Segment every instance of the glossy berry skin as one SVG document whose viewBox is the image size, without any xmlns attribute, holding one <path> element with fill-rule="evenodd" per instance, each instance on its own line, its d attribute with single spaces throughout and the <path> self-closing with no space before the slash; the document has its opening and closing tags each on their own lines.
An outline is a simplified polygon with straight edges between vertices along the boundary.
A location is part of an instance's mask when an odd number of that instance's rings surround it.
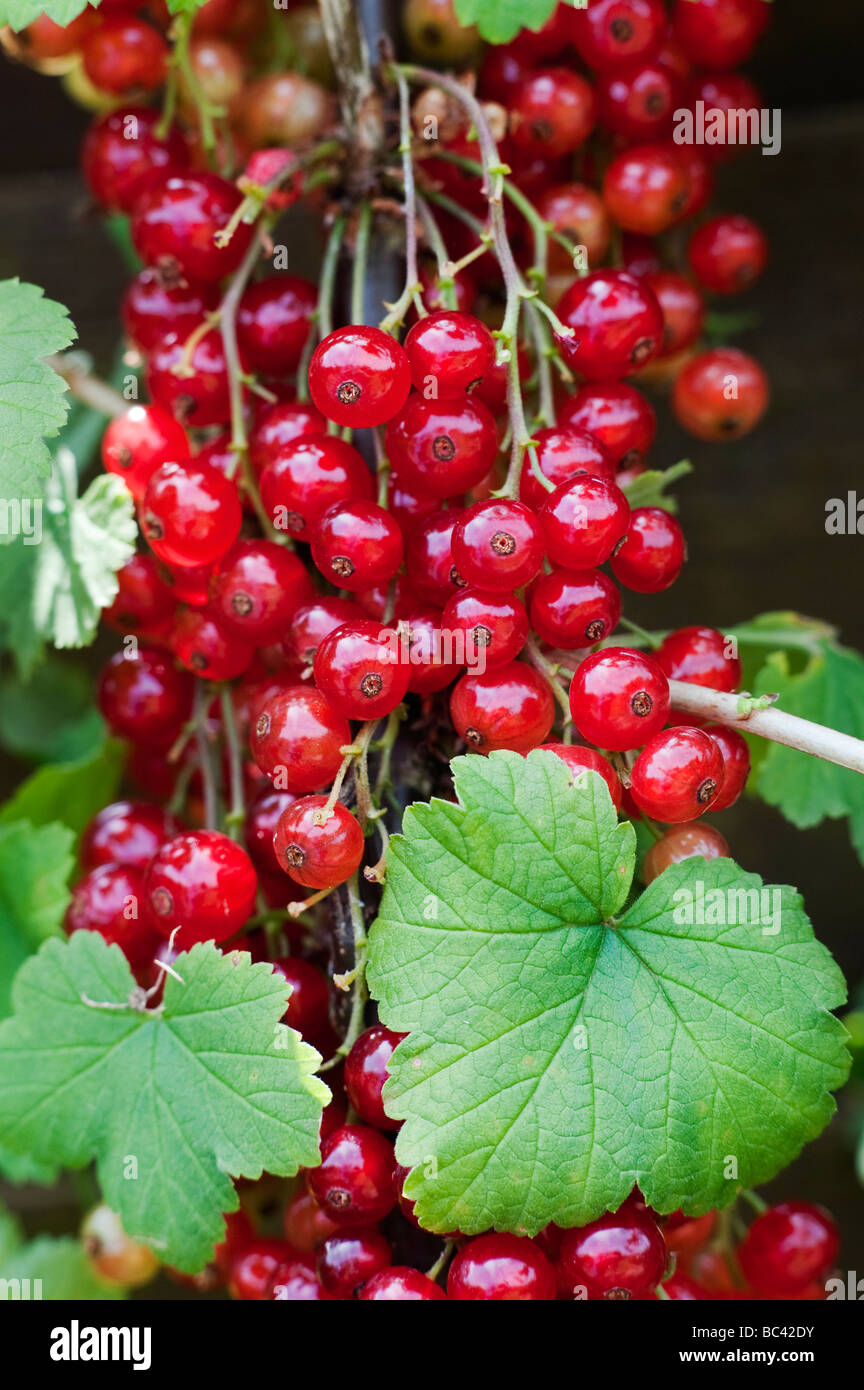
<svg viewBox="0 0 864 1390">
<path fill-rule="evenodd" d="M 452 538 L 453 561 L 460 576 L 467 584 L 477 585 L 489 590 L 512 592 L 530 582 L 540 569 L 544 554 L 543 536 L 536 514 L 522 502 L 491 498 L 469 507 L 455 527 Z"/>
<path fill-rule="evenodd" d="M 554 701 L 547 682 L 531 667 L 518 660 L 483 674 L 468 673 L 459 680 L 451 694 L 450 711 L 453 725 L 472 751 L 486 754 L 499 749 L 526 752 L 544 742 L 554 722 Z"/>
<path fill-rule="evenodd" d="M 232 1297 L 241 1301 L 264 1301 L 273 1297 L 273 1289 L 277 1274 L 295 1252 L 285 1241 L 255 1239 L 252 1243 L 240 1245 L 230 1262 L 228 1273 L 228 1288 Z"/>
<path fill-rule="evenodd" d="M 164 80 L 169 48 L 163 35 L 151 25 L 133 15 L 123 13 L 100 17 L 100 23 L 86 35 L 81 49 L 84 72 L 95 87 L 116 97 L 134 90 L 148 92 L 157 89 Z"/>
<path fill-rule="evenodd" d="M 343 1226 L 354 1227 L 371 1224 L 381 1219 L 395 1204 L 394 1161 L 392 1144 L 375 1130 L 363 1125 L 342 1125 L 324 1139 L 321 1146 L 321 1165 L 307 1172 L 307 1186 L 323 1210 Z"/>
<path fill-rule="evenodd" d="M 565 68 L 549 68 L 529 74 L 514 91 L 510 116 L 511 136 L 516 147 L 526 153 L 552 159 L 571 153 L 586 141 L 593 128 L 596 116 L 596 104 L 592 87 L 582 76 Z"/>
<path fill-rule="evenodd" d="M 389 512 L 373 502 L 362 499 L 335 503 L 319 517 L 311 538 L 312 558 L 319 571 L 331 584 L 353 592 L 360 592 L 388 581 L 402 565 L 404 546 L 401 530 Z"/>
<path fill-rule="evenodd" d="M 500 592 L 469 586 L 456 592 L 444 608 L 441 620 L 442 630 L 458 639 L 462 638 L 465 662 L 472 670 L 492 670 L 512 661 L 522 649 L 529 633 L 528 615 L 519 599 Z"/>
<path fill-rule="evenodd" d="M 173 567 L 209 565 L 223 557 L 237 539 L 242 520 L 242 511 L 236 485 L 216 467 L 192 460 L 181 463 L 171 462 L 163 464 L 150 478 L 142 503 L 141 525 L 144 536 L 155 553 Z"/>
<path fill-rule="evenodd" d="M 570 687 L 570 707 L 577 730 L 591 744 L 614 751 L 625 751 L 641 746 L 663 727 L 669 712 L 669 685 L 662 670 L 652 658 L 635 650 L 619 647 L 597 652 L 585 658 L 577 669 Z"/>
<path fill-rule="evenodd" d="M 414 529 L 408 541 L 406 557 L 406 570 L 411 576 L 412 583 L 422 600 L 441 608 L 458 588 L 466 585 L 456 568 L 452 553 L 452 534 L 463 513 L 455 508 L 435 512 Z"/>
<path fill-rule="evenodd" d="M 724 635 L 711 627 L 694 625 L 679 629 L 667 635 L 656 652 L 656 660 L 668 677 L 726 692 L 738 691 L 741 680 L 741 661 L 733 653 Z"/>
<path fill-rule="evenodd" d="M 417 494 L 440 500 L 466 492 L 481 482 L 493 464 L 498 448 L 498 437 L 494 419 L 488 408 L 472 395 L 441 401 L 427 400 L 415 393 L 386 431 L 385 447 L 397 479 Z"/>
<path fill-rule="evenodd" d="M 559 425 L 585 430 L 602 446 L 620 470 L 643 463 L 656 435 L 656 416 L 651 404 L 639 390 L 625 382 L 607 380 L 586 383 L 579 387 L 574 396 L 564 404 L 559 413 Z"/>
<path fill-rule="evenodd" d="M 712 811 L 720 811 L 728 808 L 736 801 L 743 791 L 750 769 L 750 754 L 747 742 L 743 735 L 737 730 L 721 724 L 712 724 L 704 725 L 704 732 L 712 738 L 719 748 L 723 762 L 724 774 L 722 786 L 712 805 Z"/>
<path fill-rule="evenodd" d="M 305 437 L 289 446 L 264 469 L 259 482 L 262 502 L 276 529 L 303 540 L 310 540 L 316 523 L 322 514 L 336 503 L 372 499 L 371 476 L 360 453 L 346 442 L 335 437 Z"/>
<path fill-rule="evenodd" d="M 605 479 L 581 474 L 561 484 L 548 496 L 539 513 L 540 524 L 545 538 L 547 555 L 551 563 L 573 569 L 587 569 L 596 567 L 610 558 L 626 536 L 630 517 L 630 509 L 624 494 L 615 484 Z"/>
<path fill-rule="evenodd" d="M 693 435 L 704 440 L 729 441 L 749 433 L 759 421 L 767 408 L 769 393 L 767 378 L 761 366 L 750 356 L 735 348 L 716 348 L 700 353 L 686 364 L 675 380 L 672 397 L 673 410 L 680 424 Z"/>
<path fill-rule="evenodd" d="M 320 595 L 297 608 L 290 623 L 286 646 L 302 664 L 310 664 L 321 641 L 343 623 L 365 618 L 364 612 L 356 602 L 338 596 Z"/>
<path fill-rule="evenodd" d="M 358 1301 L 446 1301 L 447 1296 L 442 1288 L 419 1271 L 409 1266 L 391 1266 L 373 1275 L 357 1293 Z"/>
<path fill-rule="evenodd" d="M 144 267 L 129 283 L 122 300 L 122 313 L 125 332 L 136 348 L 145 355 L 151 353 L 167 334 L 174 333 L 183 343 L 204 317 L 216 307 L 218 295 L 213 285 L 199 285 L 183 280 L 176 284 L 166 281 L 159 271 L 151 267 Z"/>
<path fill-rule="evenodd" d="M 325 823 L 319 825 L 314 818 L 326 806 L 327 798 L 322 795 L 310 795 L 294 801 L 281 816 L 274 835 L 274 849 L 278 863 L 295 882 L 314 890 L 328 889 L 348 879 L 358 868 L 364 853 L 364 836 L 356 817 L 343 805 L 337 801 Z"/>
<path fill-rule="evenodd" d="M 153 926 L 166 937 L 180 927 L 175 941 L 181 949 L 187 949 L 196 942 L 210 940 L 220 942 L 231 936 L 242 927 L 254 909 L 257 881 L 255 870 L 245 850 L 220 832 L 201 830 L 178 835 L 161 846 L 145 873 L 144 891 Z"/>
<path fill-rule="evenodd" d="M 131 232 L 135 247 L 144 262 L 174 276 L 181 272 L 193 280 L 208 284 L 219 281 L 237 269 L 248 247 L 253 228 L 240 222 L 227 245 L 219 247 L 214 240 L 215 235 L 224 230 L 242 201 L 242 196 L 236 186 L 212 173 L 197 172 L 172 176 L 148 185 L 137 200 L 132 217 Z"/>
<path fill-rule="evenodd" d="M 662 312 L 653 293 L 639 281 L 625 272 L 603 268 L 577 280 L 563 296 L 557 307 L 557 313 L 564 324 L 573 330 L 573 336 L 559 338 L 559 346 L 568 364 L 589 380 L 622 377 L 643 364 L 656 354 L 662 343 L 663 327 Z"/>
<path fill-rule="evenodd" d="M 418 391 L 439 399 L 457 397 L 477 385 L 492 365 L 495 357 L 495 343 L 487 327 L 473 315 L 445 309 L 419 320 L 410 330 L 405 341 L 405 350 L 409 360 L 413 384 Z"/>
<path fill-rule="evenodd" d="M 683 105 L 693 111 L 698 113 L 698 102 L 703 101 L 706 110 L 711 109 L 714 128 L 714 138 L 718 143 L 706 143 L 698 148 L 703 162 L 703 196 L 706 189 L 709 197 L 713 181 L 710 166 L 729 161 L 742 151 L 742 146 L 736 143 L 738 136 L 737 111 L 759 111 L 765 104 L 761 93 L 749 79 L 739 72 L 713 71 L 694 75 L 686 85 Z M 680 146 L 682 153 L 689 149 L 691 153 L 696 147 Z M 693 208 L 688 206 L 687 215 L 692 215 Z M 702 207 L 707 203 L 708 197 L 703 197 Z M 710 165 L 706 174 L 704 163 Z"/>
<path fill-rule="evenodd" d="M 315 687 L 296 685 L 276 694 L 264 706 L 253 723 L 250 735 L 251 752 L 256 764 L 278 789 L 301 794 L 317 790 L 331 783 L 342 762 L 341 748 L 351 743 L 351 731 L 347 721 Z"/>
<path fill-rule="evenodd" d="M 690 346 L 701 336 L 705 317 L 705 303 L 697 287 L 686 277 L 674 271 L 656 270 L 645 275 L 645 282 L 655 295 L 661 308 L 664 322 L 663 347 L 656 360 L 671 356 Z"/>
<path fill-rule="evenodd" d="M 231 680 L 248 670 L 254 655 L 254 648 L 251 642 L 240 636 L 212 611 L 189 607 L 181 610 L 176 617 L 171 634 L 171 647 L 178 659 L 186 669 L 203 678 L 215 681 Z"/>
<path fill-rule="evenodd" d="M 333 1301 L 331 1297 L 324 1289 L 317 1276 L 311 1256 L 291 1252 L 290 1257 L 280 1262 L 275 1272 L 272 1283 L 272 1292 L 267 1296 L 274 1301 Z"/>
<path fill-rule="evenodd" d="M 610 1213 L 584 1227 L 567 1231 L 564 1236 L 557 1266 L 561 1285 L 571 1297 L 584 1288 L 589 1300 L 623 1300 L 640 1297 L 652 1291 L 661 1280 L 667 1264 L 667 1250 L 660 1230 L 649 1216 L 628 1212 L 626 1207 L 616 1214 Z"/>
<path fill-rule="evenodd" d="M 291 1246 L 302 1253 L 310 1253 L 317 1249 L 324 1241 L 338 1229 L 338 1225 L 320 1209 L 311 1194 L 300 1187 L 285 1207 L 284 1220 L 285 1237 Z"/>
<path fill-rule="evenodd" d="M 153 959 L 162 940 L 149 921 L 142 895 L 143 874 L 140 868 L 127 864 L 103 863 L 86 874 L 73 889 L 64 920 L 64 927 L 68 934 L 84 929 L 98 932 L 107 943 L 119 945 L 131 965 L 136 966 Z"/>
<path fill-rule="evenodd" d="M 680 84 L 675 76 L 664 66 L 656 60 L 622 71 L 601 76 L 596 87 L 600 123 L 614 134 L 632 141 L 646 141 L 662 138 L 671 127 L 672 114 L 678 104 Z"/>
<path fill-rule="evenodd" d="M 584 61 L 598 72 L 612 71 L 647 58 L 659 49 L 667 24 L 665 10 L 660 0 L 595 0 L 584 9 L 567 11 L 571 40 Z"/>
<path fill-rule="evenodd" d="M 673 18 L 675 36 L 690 60 L 697 65 L 714 68 L 736 67 L 749 58 L 760 36 L 769 23 L 772 9 L 764 0 L 700 0 L 697 4 L 690 0 L 676 0 Z"/>
<path fill-rule="evenodd" d="M 210 329 L 197 341 L 188 355 L 189 373 L 178 374 L 175 370 L 186 357 L 185 340 L 174 331 L 166 333 L 153 348 L 147 360 L 146 380 L 149 393 L 156 403 L 185 426 L 197 428 L 227 424 L 230 416 L 229 382 L 221 335 L 218 329 Z"/>
<path fill-rule="evenodd" d="M 268 789 L 258 794 L 248 806 L 244 827 L 244 844 L 257 869 L 264 872 L 274 874 L 279 872 L 281 868 L 273 847 L 273 838 L 279 818 L 295 799 L 292 793 L 285 791 L 276 791 Z"/>
<path fill-rule="evenodd" d="M 407 399 L 411 383 L 411 371 L 405 351 L 393 337 L 377 328 L 355 325 L 334 330 L 316 348 L 309 366 L 309 388 L 313 402 L 322 414 L 339 425 L 355 427 L 372 427 L 384 424 L 396 415 Z"/>
<path fill-rule="evenodd" d="M 620 620 L 621 600 L 617 586 L 601 571 L 557 569 L 540 577 L 532 587 L 529 597 L 529 611 L 532 627 L 541 640 L 553 647 L 568 651 L 582 650 L 611 635 Z"/>
<path fill-rule="evenodd" d="M 372 620 L 364 620 L 344 624 L 328 635 L 319 645 L 313 664 L 315 682 L 335 710 L 348 717 L 365 721 L 388 714 L 400 703 L 406 694 L 409 671 L 401 640 L 397 631 Z"/>
<path fill-rule="evenodd" d="M 821 1281 L 834 1265 L 839 1249 L 839 1237 L 836 1225 L 827 1211 L 816 1205 L 801 1201 L 780 1203 L 759 1215 L 750 1227 L 738 1251 L 740 1266 L 749 1283 L 761 1293 L 778 1297 L 798 1293 L 813 1281 Z"/>
<path fill-rule="evenodd" d="M 125 800 L 111 803 L 98 812 L 88 824 L 83 833 L 79 853 L 81 868 L 88 871 L 107 864 L 124 865 L 142 871 L 164 841 L 177 832 L 178 827 L 174 819 L 166 810 L 146 802 Z"/>
<path fill-rule="evenodd" d="M 622 788 L 620 780 L 610 762 L 595 749 L 576 745 L 552 744 L 543 744 L 540 750 L 552 752 L 567 765 L 571 773 L 571 781 L 575 783 L 587 771 L 596 772 L 604 779 L 616 810 L 620 811 L 622 804 Z"/>
<path fill-rule="evenodd" d="M 352 1298 L 369 1278 L 390 1266 L 392 1255 L 390 1245 L 375 1228 L 341 1232 L 328 1237 L 319 1250 L 316 1263 L 318 1277 L 325 1290 L 334 1298 L 346 1300 Z"/>
<path fill-rule="evenodd" d="M 759 226 L 749 218 L 741 215 L 717 216 L 702 224 L 692 236 L 688 248 L 688 259 L 693 272 L 702 285 L 716 293 L 728 295 L 750 288 L 760 276 L 767 261 L 768 247 L 767 239 Z"/>
<path fill-rule="evenodd" d="M 462 673 L 464 653 L 454 638 L 448 639 L 441 611 L 431 606 L 422 604 L 410 609 L 405 618 L 408 628 L 409 691 L 423 695 L 433 694 L 451 684 Z"/>
<path fill-rule="evenodd" d="M 646 144 L 624 151 L 612 161 L 604 176 L 603 196 L 607 209 L 616 223 L 627 231 L 648 236 L 658 235 L 673 225 L 681 216 L 686 206 L 689 182 L 687 172 L 674 147 L 660 144 Z"/>
<path fill-rule="evenodd" d="M 163 638 L 176 605 L 175 597 L 161 576 L 159 566 L 154 556 L 143 552 L 135 552 L 117 573 L 118 591 L 111 603 L 103 612 L 103 621 L 113 630 L 123 635 L 135 634 L 148 640 L 156 641 Z"/>
<path fill-rule="evenodd" d="M 190 452 L 188 440 L 182 426 L 159 405 L 133 405 L 123 414 L 111 420 L 104 432 L 101 449 L 103 466 L 109 472 L 121 477 L 136 500 L 140 500 L 153 473 L 165 462 L 177 463 L 188 459 Z"/>
<path fill-rule="evenodd" d="M 265 540 L 238 540 L 219 561 L 210 583 L 209 597 L 213 610 L 230 630 L 258 647 L 283 637 L 298 605 L 313 599 L 314 589 L 305 567 L 298 557 L 277 543 Z"/>
<path fill-rule="evenodd" d="M 703 822 L 694 821 L 670 827 L 648 850 L 643 861 L 642 873 L 647 886 L 666 869 L 689 858 L 700 857 L 707 860 L 729 856 L 729 846 L 723 835 L 714 827 Z M 718 796 L 711 807 L 712 811 L 717 809 Z"/>
<path fill-rule="evenodd" d="M 556 1281 L 553 1267 L 538 1246 L 527 1238 L 504 1234 L 489 1234 L 472 1239 L 459 1250 L 450 1265 L 447 1282 L 447 1297 L 453 1301 L 554 1301 L 556 1296 Z"/>
<path fill-rule="evenodd" d="M 139 647 L 135 659 L 120 652 L 111 657 L 100 676 L 97 694 L 99 707 L 110 729 L 117 735 L 148 746 L 159 746 L 172 739 L 191 712 L 192 682 L 188 674 L 178 670 L 171 659 L 163 652 L 149 647 Z"/>
<path fill-rule="evenodd" d="M 346 1059 L 344 1078 L 348 1099 L 363 1122 L 385 1131 L 397 1131 L 401 1122 L 392 1120 L 385 1111 L 382 1099 L 382 1089 L 387 1077 L 387 1066 L 397 1045 L 406 1035 L 393 1032 L 379 1023 L 368 1028 L 356 1039 Z"/>
<path fill-rule="evenodd" d="M 630 793 L 638 808 L 646 815 L 665 824 L 678 824 L 696 819 L 709 809 L 723 786 L 724 769 L 722 756 L 716 743 L 700 729 L 683 726 L 662 730 L 651 738 L 637 758 L 632 768 Z"/>
<path fill-rule="evenodd" d="M 308 1042 L 325 1056 L 336 1046 L 329 1014 L 329 985 L 325 973 L 310 962 L 299 957 L 279 957 L 272 962 L 272 971 L 291 987 L 282 1021 L 297 1031 Z"/>
<path fill-rule="evenodd" d="M 686 554 L 684 538 L 679 524 L 673 515 L 661 507 L 643 507 L 632 510 L 624 543 L 611 559 L 611 568 L 616 578 L 628 588 L 640 593 L 658 593 L 670 587 L 680 573 Z"/>
<path fill-rule="evenodd" d="M 553 486 L 548 490 L 535 475 L 531 457 L 527 455 L 521 472 L 519 490 L 520 500 L 534 511 L 539 512 L 550 491 L 580 472 L 614 481 L 615 467 L 610 455 L 599 441 L 585 430 L 570 425 L 563 425 L 538 429 L 532 434 L 536 444 L 536 459 L 541 473 Z"/>
<path fill-rule="evenodd" d="M 279 402 L 265 408 L 257 419 L 250 433 L 249 444 L 251 461 L 259 476 L 267 466 L 281 456 L 296 441 L 312 436 L 326 436 L 327 422 L 318 410 L 308 402 Z"/>
<path fill-rule="evenodd" d="M 155 175 L 181 172 L 188 164 L 189 154 L 185 139 L 177 127 L 170 127 L 163 139 L 157 132 L 161 114 L 156 108 L 134 106 L 113 110 L 95 120 L 86 133 L 81 150 L 82 172 L 92 195 L 105 210 L 131 213 L 140 192 Z"/>
<path fill-rule="evenodd" d="M 302 277 L 284 274 L 270 276 L 247 287 L 241 298 L 237 315 L 237 338 L 241 359 L 248 370 L 278 377 L 288 375 L 296 370 L 308 338 L 317 304 L 316 286 Z"/>
<path fill-rule="evenodd" d="M 549 187 L 536 199 L 535 206 L 543 220 L 567 237 L 576 246 L 584 246 L 589 266 L 599 264 L 605 257 L 611 237 L 611 223 L 600 194 L 586 183 L 570 182 Z M 571 257 L 566 248 L 553 240 L 548 247 L 548 267 L 551 274 L 573 273 Z"/>
</svg>

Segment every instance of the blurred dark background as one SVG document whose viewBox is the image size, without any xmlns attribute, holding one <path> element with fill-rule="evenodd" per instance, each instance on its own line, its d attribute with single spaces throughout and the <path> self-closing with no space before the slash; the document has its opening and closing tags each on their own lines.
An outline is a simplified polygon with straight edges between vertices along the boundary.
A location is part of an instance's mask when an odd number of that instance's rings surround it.
<svg viewBox="0 0 864 1390">
<path fill-rule="evenodd" d="M 699 621 L 724 628 L 764 610 L 790 608 L 836 623 L 845 642 L 864 651 L 864 537 L 825 535 L 825 501 L 864 486 L 861 452 L 862 233 L 864 229 L 864 108 L 860 71 L 861 10 L 857 0 L 815 6 L 807 0 L 776 0 L 774 22 L 748 72 L 763 90 L 766 105 L 782 110 L 782 150 L 774 159 L 750 150 L 721 170 L 714 209 L 747 213 L 764 226 L 773 257 L 758 288 L 717 307 L 753 310 L 760 323 L 734 339 L 764 363 L 774 394 L 769 414 L 753 435 L 733 445 L 706 445 L 690 439 L 671 421 L 662 397 L 655 467 L 689 456 L 696 470 L 678 492 L 691 557 L 684 578 L 667 594 L 643 602 L 633 616 L 654 628 Z M 127 272 L 88 204 L 76 168 L 77 146 L 90 117 L 70 103 L 58 82 L 0 59 L 0 128 L 6 133 L 0 156 L 0 277 L 17 273 L 68 305 L 83 347 L 106 369 L 118 339 L 117 305 Z M 771 882 L 794 882 L 802 893 L 817 934 L 837 956 L 854 993 L 864 986 L 864 927 L 861 909 L 862 872 L 842 822 L 799 833 L 763 804 L 740 804 L 721 819 L 734 856 Z M 843 1268 L 864 1268 L 864 1200 L 853 1169 L 854 1130 L 863 1122 L 848 1091 L 831 1126 L 766 1193 L 825 1200 L 844 1230 Z M 19 1193 L 26 1207 L 44 1207 L 44 1192 Z"/>
</svg>

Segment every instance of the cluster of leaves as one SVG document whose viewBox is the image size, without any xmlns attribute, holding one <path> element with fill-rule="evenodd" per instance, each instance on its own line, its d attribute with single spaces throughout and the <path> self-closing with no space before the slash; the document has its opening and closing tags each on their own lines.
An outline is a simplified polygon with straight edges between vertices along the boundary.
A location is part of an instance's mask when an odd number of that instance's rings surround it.
<svg viewBox="0 0 864 1390">
<path fill-rule="evenodd" d="M 16 1281 L 30 1281 L 30 1292 L 33 1297 L 33 1281 L 39 1281 L 41 1298 L 53 1301 L 77 1300 L 87 1301 L 124 1299 L 124 1290 L 97 1279 L 92 1270 L 80 1242 L 72 1237 L 39 1237 L 27 1243 L 19 1223 L 13 1214 L 0 1205 L 0 1280 L 4 1287 Z"/>
<path fill-rule="evenodd" d="M 69 24 L 89 7 L 96 9 L 99 5 L 99 0 L 0 0 L 0 25 L 8 24 L 16 33 L 44 14 L 59 25 L 64 26 Z M 192 14 L 204 4 L 206 0 L 166 0 L 168 10 L 172 15 Z"/>
</svg>

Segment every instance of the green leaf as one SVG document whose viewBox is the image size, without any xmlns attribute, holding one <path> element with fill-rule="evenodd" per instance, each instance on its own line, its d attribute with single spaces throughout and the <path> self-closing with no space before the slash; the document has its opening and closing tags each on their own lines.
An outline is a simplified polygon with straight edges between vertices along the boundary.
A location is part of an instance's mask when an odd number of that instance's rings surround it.
<svg viewBox="0 0 864 1390">
<path fill-rule="evenodd" d="M 485 40 L 494 44 L 506 43 L 513 39 L 522 28 L 538 31 L 551 16 L 558 0 L 455 0 L 456 13 L 461 24 L 475 26 Z"/>
<path fill-rule="evenodd" d="M 8 1182 L 14 1184 L 32 1183 L 47 1186 L 53 1183 L 59 1175 L 59 1168 L 55 1165 L 38 1163 L 29 1156 L 15 1153 L 0 1144 L 0 1175 Z"/>
<path fill-rule="evenodd" d="M 693 469 L 689 460 L 682 460 L 665 470 L 646 470 L 623 488 L 631 508 L 650 506 L 660 507 L 672 513 L 677 513 L 678 507 L 675 498 L 666 496 L 666 489 L 679 479 L 691 473 Z"/>
<path fill-rule="evenodd" d="M 39 1297 L 47 1301 L 75 1301 L 120 1300 L 126 1297 L 125 1289 L 104 1283 L 96 1277 L 79 1240 L 69 1237 L 41 1236 L 14 1251 L 0 1266 L 0 1286 L 0 1298 L 21 1297 L 15 1285 L 10 1289 L 8 1280 L 30 1280 L 29 1298 Z M 34 1281 L 40 1281 L 38 1295 L 34 1290 Z"/>
<path fill-rule="evenodd" d="M 16 1215 L 4 1206 L 0 1205 L 0 1269 L 12 1254 L 16 1250 L 24 1243 L 23 1230 Z"/>
<path fill-rule="evenodd" d="M 0 683 L 0 740 L 7 750 L 21 757 L 44 763 L 75 761 L 94 755 L 104 746 L 106 735 L 105 723 L 94 703 L 92 673 L 82 664 L 76 664 L 66 659 L 50 657 L 26 682 L 9 672 Z"/>
<path fill-rule="evenodd" d="M 10 1012 L 10 994 L 14 977 L 21 963 L 49 937 L 59 932 L 69 895 L 66 885 L 74 865 L 71 849 L 74 837 L 66 827 L 56 823 L 34 828 L 27 820 L 0 826 L 0 1018 Z"/>
<path fill-rule="evenodd" d="M 23 501 L 28 513 L 43 494 L 44 481 L 51 472 L 51 456 L 43 439 L 57 434 L 67 415 L 66 384 L 58 374 L 40 359 L 68 347 L 76 334 L 65 307 L 44 297 L 42 289 L 16 279 L 0 280 L 0 499 L 8 504 Z M 21 533 L 22 527 L 17 505 L 3 507 L 3 539 Z M 22 513 L 25 532 L 31 519 Z"/>
<path fill-rule="evenodd" d="M 62 649 L 87 645 L 95 634 L 102 608 L 109 604 L 117 592 L 117 572 L 133 552 L 137 532 L 132 499 L 121 479 L 104 473 L 95 479 L 80 499 L 76 497 L 77 482 L 74 457 L 61 448 L 46 489 L 42 536 L 37 544 L 26 544 L 22 537 L 0 550 L 0 588 L 5 598 L 0 623 L 0 638 L 14 652 L 19 670 L 26 679 L 41 655 L 43 639 Z"/>
<path fill-rule="evenodd" d="M 582 1224 L 621 1203 L 636 1183 L 655 1210 L 699 1212 L 729 1202 L 740 1187 L 768 1180 L 825 1126 L 834 1108 L 828 1091 L 846 1076 L 845 1029 L 828 1011 L 844 998 L 843 978 L 825 948 L 816 942 L 798 896 L 785 887 L 760 900 L 761 881 L 729 860 L 689 861 L 665 872 L 619 917 L 630 886 L 634 851 L 633 827 L 618 823 L 605 783 L 593 773 L 570 785 L 566 767 L 554 755 L 535 750 L 526 760 L 510 752 L 460 758 L 452 764 L 459 804 L 436 801 L 408 809 L 403 835 L 391 841 L 386 890 L 370 940 L 369 982 L 386 1026 L 410 1034 L 394 1051 L 384 1095 L 388 1113 L 404 1122 L 397 1139 L 397 1158 L 412 1169 L 405 1188 L 423 1224 L 437 1231 L 503 1229 L 534 1234 L 552 1219 L 564 1226 Z M 777 933 L 762 904 L 781 912 Z M 689 923 L 680 891 L 693 903 Z"/>
<path fill-rule="evenodd" d="M 222 954 L 211 943 L 199 944 L 173 963 L 181 979 L 167 978 L 161 1011 L 98 1008 L 98 1004 L 127 1002 L 135 983 L 121 952 L 94 933 L 78 932 L 68 942 L 50 941 L 18 972 L 13 991 L 14 1016 L 0 1026 L 0 1141 L 40 1160 L 79 1168 L 96 1156 L 102 1194 L 132 1238 L 150 1243 L 163 1261 L 187 1271 L 201 1269 L 224 1230 L 222 1213 L 237 1209 L 238 1198 L 230 1177 L 288 1176 L 319 1161 L 317 1128 L 329 1091 L 314 1074 L 321 1058 L 281 1021 L 289 987 L 266 965 L 252 963 L 247 953 Z"/>
<path fill-rule="evenodd" d="M 60 821 L 78 836 L 96 812 L 113 800 L 121 780 L 127 747 L 118 740 L 108 740 L 90 757 L 74 762 L 46 766 L 37 770 L 20 785 L 11 798 L 0 810 L 0 824 L 27 819 L 35 826 Z"/>
</svg>

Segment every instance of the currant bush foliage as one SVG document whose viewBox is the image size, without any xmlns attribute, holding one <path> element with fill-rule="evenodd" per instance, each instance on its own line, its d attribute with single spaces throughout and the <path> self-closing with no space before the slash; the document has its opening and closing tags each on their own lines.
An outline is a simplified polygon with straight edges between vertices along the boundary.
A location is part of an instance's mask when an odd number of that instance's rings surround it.
<svg viewBox="0 0 864 1390">
<path fill-rule="evenodd" d="M 69 347 L 76 335 L 65 307 L 45 297 L 42 289 L 14 278 L 0 282 L 0 499 L 6 501 L 40 498 L 53 463 L 44 438 L 56 435 L 65 421 L 68 408 L 65 382 L 40 359 Z M 8 527 L 0 535 L 0 543 L 9 541 L 12 530 Z M 0 0 L 0 23 L 4 22 Z"/>
<path fill-rule="evenodd" d="M 535 31 L 541 28 L 551 16 L 558 0 L 455 0 L 456 13 L 462 25 L 475 25 L 483 38 L 492 43 L 503 43 L 511 41 L 521 29 L 527 28 Z"/>
<path fill-rule="evenodd" d="M 397 1141 L 397 1159 L 413 1170 L 404 1187 L 423 1223 L 438 1231 L 504 1229 L 534 1234 L 552 1219 L 565 1227 L 583 1224 L 621 1203 L 636 1183 L 654 1210 L 699 1213 L 729 1203 L 738 1188 L 768 1180 L 825 1126 L 834 1108 L 829 1091 L 843 1083 L 848 1067 L 843 1026 L 828 1012 L 846 997 L 841 973 L 813 933 L 795 890 L 769 887 L 730 860 L 692 860 L 667 871 L 638 898 L 631 895 L 636 839 L 630 823 L 619 823 L 602 779 L 590 773 L 571 786 L 566 766 L 552 753 L 457 758 L 453 765 L 459 804 L 436 800 L 407 810 L 403 834 L 391 841 L 386 892 L 370 941 L 370 985 L 386 1026 L 411 1034 L 394 1053 L 384 1096 L 389 1114 L 405 1121 Z"/>
<path fill-rule="evenodd" d="M 224 1230 L 222 1213 L 236 1209 L 239 1201 L 230 1177 L 292 1176 L 300 1166 L 317 1165 L 319 1117 L 330 1092 L 314 1074 L 321 1058 L 281 1021 L 289 987 L 265 965 L 253 965 L 246 953 L 221 954 L 212 944 L 199 944 L 173 964 L 181 979 L 167 977 L 161 1010 L 97 1007 L 125 1002 L 136 984 L 121 952 L 94 933 L 79 932 L 66 943 L 51 941 L 17 973 L 13 991 L 14 1016 L 0 1026 L 0 1064 L 5 1079 L 0 1141 L 14 1151 L 73 1168 L 96 1158 L 101 1191 L 131 1238 L 151 1244 L 160 1259 L 187 1272 L 203 1267 Z"/>
<path fill-rule="evenodd" d="M 65 826 L 56 823 L 35 827 L 26 819 L 0 825 L 0 1019 L 9 1013 L 12 982 L 19 966 L 51 936 L 58 935 L 69 897 L 67 883 L 74 866 L 72 850 L 74 835 Z"/>
<path fill-rule="evenodd" d="M 7 24 L 17 33 L 43 14 L 64 28 L 88 8 L 88 0 L 0 0 L 0 25 Z M 167 0 L 167 8 L 171 14 L 194 13 L 206 0 Z M 98 0 L 90 0 L 90 8 L 99 9 Z"/>
</svg>

